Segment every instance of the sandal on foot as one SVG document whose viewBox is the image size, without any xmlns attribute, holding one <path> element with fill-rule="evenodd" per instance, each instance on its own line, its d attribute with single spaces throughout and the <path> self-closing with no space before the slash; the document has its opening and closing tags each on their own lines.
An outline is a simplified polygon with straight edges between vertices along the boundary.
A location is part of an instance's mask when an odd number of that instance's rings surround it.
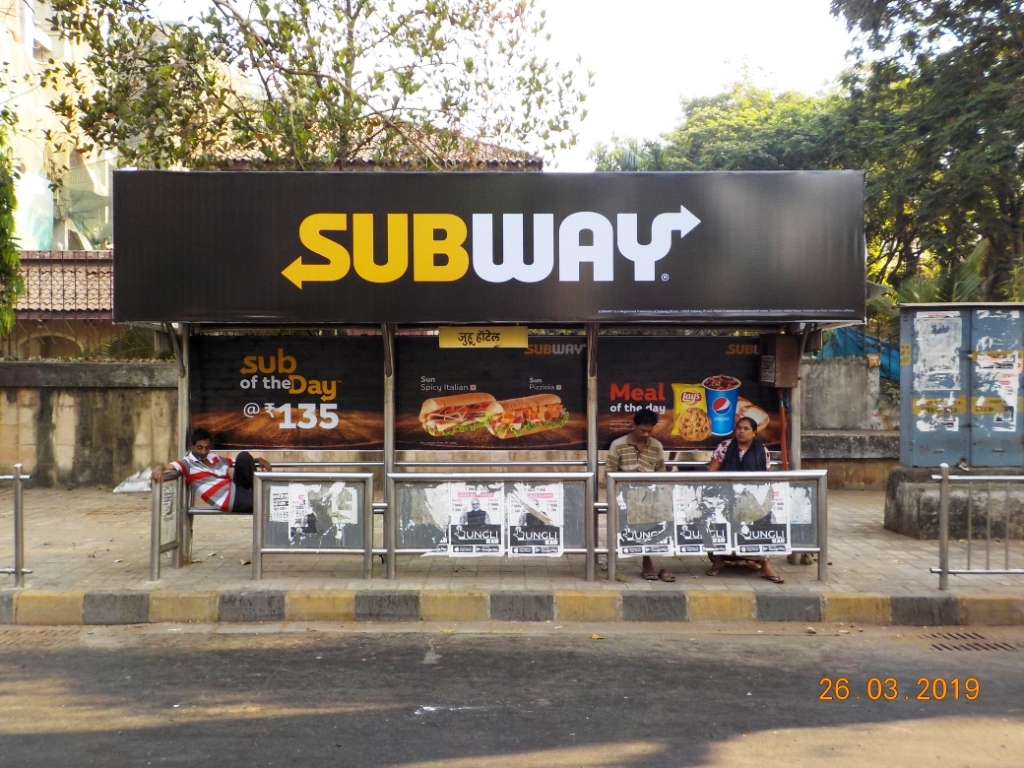
<svg viewBox="0 0 1024 768">
<path fill-rule="evenodd" d="M 649 581 L 654 581 L 659 579 L 658 573 L 652 570 L 653 571 L 642 571 L 641 574 L 642 578 Z"/>
<path fill-rule="evenodd" d="M 770 574 L 772 575 L 765 574 L 761 574 L 761 578 L 768 580 L 773 583 L 778 584 L 784 583 L 784 579 L 776 574 Z"/>
<path fill-rule="evenodd" d="M 672 583 L 676 581 L 675 575 L 666 569 L 663 569 L 657 573 L 657 578 L 664 582 Z"/>
<path fill-rule="evenodd" d="M 716 577 L 720 575 L 723 566 L 716 566 L 708 570 L 705 575 L 713 577 Z"/>
</svg>

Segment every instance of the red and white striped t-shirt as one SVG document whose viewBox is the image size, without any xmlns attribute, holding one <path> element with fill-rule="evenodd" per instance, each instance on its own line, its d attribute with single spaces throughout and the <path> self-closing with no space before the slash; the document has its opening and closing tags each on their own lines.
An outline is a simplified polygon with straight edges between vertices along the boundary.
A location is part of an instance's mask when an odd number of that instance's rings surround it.
<svg viewBox="0 0 1024 768">
<path fill-rule="evenodd" d="M 190 452 L 182 459 L 172 461 L 170 465 L 180 472 L 189 486 L 193 488 L 205 502 L 225 512 L 230 511 L 234 501 L 234 486 L 232 480 L 228 474 L 228 470 L 234 463 L 231 459 L 219 457 L 213 454 L 208 454 L 207 463 L 201 461 Z"/>
</svg>

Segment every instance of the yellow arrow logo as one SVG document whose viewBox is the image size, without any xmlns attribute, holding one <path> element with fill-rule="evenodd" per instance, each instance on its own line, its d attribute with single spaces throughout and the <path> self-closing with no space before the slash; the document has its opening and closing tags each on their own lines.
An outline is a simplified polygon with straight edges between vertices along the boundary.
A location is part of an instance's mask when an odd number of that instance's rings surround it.
<svg viewBox="0 0 1024 768">
<path fill-rule="evenodd" d="M 299 238 L 302 244 L 311 251 L 324 257 L 328 263 L 324 264 L 304 264 L 301 255 L 280 273 L 301 290 L 304 282 L 326 282 L 339 280 L 347 275 L 352 263 L 351 255 L 346 248 L 322 233 L 329 231 L 347 231 L 347 213 L 317 213 L 306 217 L 301 223 L 299 229 Z"/>
</svg>

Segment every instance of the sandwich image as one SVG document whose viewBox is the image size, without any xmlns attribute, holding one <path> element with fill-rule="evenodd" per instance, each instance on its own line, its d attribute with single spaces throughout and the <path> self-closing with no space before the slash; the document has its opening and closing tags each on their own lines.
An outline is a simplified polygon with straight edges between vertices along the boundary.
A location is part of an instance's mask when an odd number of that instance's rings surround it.
<svg viewBox="0 0 1024 768">
<path fill-rule="evenodd" d="M 519 437 L 537 432 L 560 428 L 567 423 L 569 416 L 558 396 L 550 394 L 540 394 L 531 396 L 494 402 L 487 409 L 488 417 L 486 427 L 492 435 L 503 439 Z"/>
<path fill-rule="evenodd" d="M 767 426 L 770 421 L 770 415 L 762 408 L 754 404 L 746 398 L 740 397 L 737 402 L 736 411 L 736 419 L 747 417 L 753 418 L 757 424 L 757 429 L 760 430 Z"/>
<path fill-rule="evenodd" d="M 492 395 L 485 393 L 468 393 L 459 395 L 445 396 L 428 399 L 423 402 L 419 416 L 421 424 L 426 432 L 433 436 L 443 436 L 463 433 L 478 430 L 487 425 L 489 409 L 497 402 Z"/>
</svg>

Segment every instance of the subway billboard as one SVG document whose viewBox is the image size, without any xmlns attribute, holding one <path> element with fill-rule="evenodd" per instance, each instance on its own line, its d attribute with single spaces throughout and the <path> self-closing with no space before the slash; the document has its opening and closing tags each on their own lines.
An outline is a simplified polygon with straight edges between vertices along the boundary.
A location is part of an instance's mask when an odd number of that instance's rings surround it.
<svg viewBox="0 0 1024 768">
<path fill-rule="evenodd" d="M 865 260 L 862 171 L 683 173 L 362 173 L 117 171 L 114 175 L 114 320 L 282 325 L 296 323 L 624 322 L 679 321 L 718 322 L 853 321 L 864 318 Z"/>
</svg>

